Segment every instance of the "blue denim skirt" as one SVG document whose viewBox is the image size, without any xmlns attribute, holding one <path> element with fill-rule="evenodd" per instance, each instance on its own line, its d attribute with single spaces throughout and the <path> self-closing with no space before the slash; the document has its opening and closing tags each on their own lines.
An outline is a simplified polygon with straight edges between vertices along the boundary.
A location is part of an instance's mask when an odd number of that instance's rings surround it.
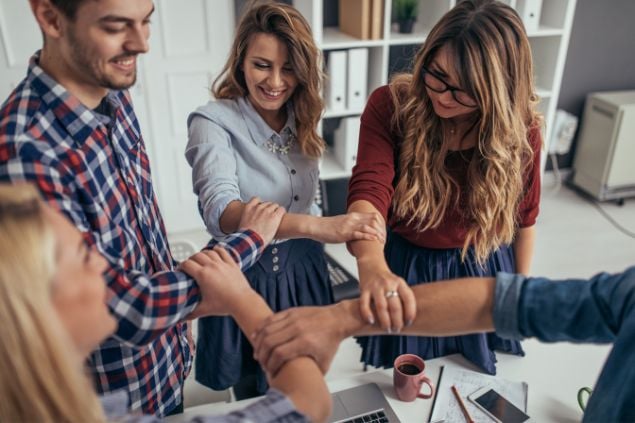
<svg viewBox="0 0 635 423">
<path fill-rule="evenodd" d="M 502 339 L 493 333 L 445 337 L 387 336 L 376 336 L 358 337 L 357 341 L 362 348 L 361 361 L 372 366 L 388 368 L 393 366 L 394 359 L 400 354 L 409 353 L 416 354 L 425 359 L 459 353 L 489 374 L 496 374 L 496 358 L 494 350 L 524 356 L 520 342 Z M 413 285 L 441 280 L 468 277 L 495 276 L 498 271 L 515 272 L 515 262 L 512 248 L 504 245 L 490 255 L 482 267 L 477 263 L 472 248 L 468 252 L 465 261 L 461 262 L 461 249 L 433 249 L 416 246 L 397 234 L 389 233 L 385 253 L 388 265 L 394 273 L 404 278 L 409 285 Z M 455 310 L 457 314 L 462 310 Z"/>
<path fill-rule="evenodd" d="M 332 294 L 323 244 L 307 239 L 295 239 L 267 247 L 259 261 L 244 273 L 253 289 L 262 296 L 274 312 L 298 306 L 327 305 L 333 303 Z M 264 395 L 268 387 L 265 375 L 258 363 L 253 358 L 253 348 L 232 317 L 213 317 L 199 318 L 196 358 L 196 380 L 206 386 L 216 390 L 228 389 L 246 376 L 257 375 L 257 390 Z"/>
</svg>

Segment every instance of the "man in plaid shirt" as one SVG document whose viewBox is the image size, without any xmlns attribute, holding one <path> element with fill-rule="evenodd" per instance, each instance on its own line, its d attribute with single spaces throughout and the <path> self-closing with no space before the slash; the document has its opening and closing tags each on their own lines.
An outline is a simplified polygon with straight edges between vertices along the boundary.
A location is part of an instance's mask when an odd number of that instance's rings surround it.
<svg viewBox="0 0 635 423">
<path fill-rule="evenodd" d="M 152 0 L 30 0 L 32 9 L 44 36 L 44 48 L 32 57 L 26 77 L 14 90 L 0 109 L 0 181 L 28 181 L 36 184 L 45 199 L 72 220 L 83 233 L 88 244 L 96 247 L 111 264 L 105 274 L 109 290 L 109 307 L 119 322 L 117 333 L 92 354 L 90 362 L 98 391 L 103 393 L 127 389 L 131 409 L 161 416 L 182 407 L 182 386 L 192 364 L 192 351 L 188 340 L 186 323 L 179 323 L 186 317 L 213 313 L 205 303 L 205 289 L 185 274 L 175 270 L 153 188 L 147 154 L 127 90 L 136 80 L 136 57 L 148 50 L 149 20 L 154 8 Z M 276 233 L 271 222 L 254 221 L 253 214 L 240 226 L 253 228 L 235 234 L 223 244 L 243 270 L 257 261 L 267 239 Z"/>
</svg>

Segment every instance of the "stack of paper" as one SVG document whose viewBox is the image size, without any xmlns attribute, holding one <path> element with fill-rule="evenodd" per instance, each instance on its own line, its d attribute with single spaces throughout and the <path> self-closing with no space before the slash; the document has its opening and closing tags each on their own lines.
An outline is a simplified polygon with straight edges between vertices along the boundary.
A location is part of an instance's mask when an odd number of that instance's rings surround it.
<svg viewBox="0 0 635 423">
<path fill-rule="evenodd" d="M 430 421 L 444 420 L 446 422 L 464 422 L 465 418 L 458 402 L 451 390 L 451 386 L 455 385 L 463 398 L 468 411 L 476 423 L 492 423 L 492 419 L 468 400 L 467 397 L 481 388 L 486 387 L 492 388 L 520 409 L 526 412 L 528 387 L 525 382 L 516 382 L 468 370 L 457 366 L 445 365 L 442 369 L 437 387 Z"/>
</svg>

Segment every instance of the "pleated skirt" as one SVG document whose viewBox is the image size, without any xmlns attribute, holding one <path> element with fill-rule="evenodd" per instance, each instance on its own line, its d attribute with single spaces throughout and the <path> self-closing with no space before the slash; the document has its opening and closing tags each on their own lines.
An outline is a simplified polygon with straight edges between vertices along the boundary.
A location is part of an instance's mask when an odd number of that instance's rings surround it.
<svg viewBox="0 0 635 423">
<path fill-rule="evenodd" d="M 323 245 L 318 242 L 307 239 L 295 239 L 267 247 L 259 261 L 244 273 L 253 289 L 261 295 L 274 312 L 298 306 L 321 305 L 333 304 L 333 300 Z M 216 390 L 228 389 L 244 377 L 255 375 L 257 380 L 257 389 L 261 394 L 265 393 L 268 387 L 265 374 L 259 365 L 253 358 L 253 348 L 232 317 L 213 317 L 199 318 L 198 329 L 196 367 L 196 380 L 206 386 Z"/>
<path fill-rule="evenodd" d="M 460 336 L 440 337 L 393 336 L 376 336 L 358 337 L 357 341 L 362 348 L 361 362 L 377 367 L 389 368 L 393 366 L 394 359 L 400 354 L 411 353 L 427 359 L 459 353 L 487 373 L 496 374 L 496 361 L 495 350 L 522 356 L 525 356 L 520 342 L 503 339 L 492 333 Z M 512 248 L 508 246 L 501 247 L 489 256 L 482 267 L 476 261 L 474 251 L 470 249 L 464 261 L 461 261 L 461 249 L 432 249 L 416 246 L 395 233 L 389 233 L 385 251 L 385 255 L 389 266 L 392 271 L 406 280 L 411 285 L 455 278 L 493 276 L 500 271 L 515 272 L 515 262 Z M 453 313 L 461 313 L 461 310 L 452 310 Z"/>
</svg>

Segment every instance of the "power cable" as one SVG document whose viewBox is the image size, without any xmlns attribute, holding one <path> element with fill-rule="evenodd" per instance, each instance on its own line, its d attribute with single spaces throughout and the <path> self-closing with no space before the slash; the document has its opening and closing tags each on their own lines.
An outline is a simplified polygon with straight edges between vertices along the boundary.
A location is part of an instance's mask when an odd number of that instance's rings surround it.
<svg viewBox="0 0 635 423">
<path fill-rule="evenodd" d="M 571 183 L 571 181 L 567 181 L 567 186 L 588 202 L 598 210 L 600 214 L 620 232 L 629 237 L 635 239 L 635 232 L 628 229 L 618 222 L 601 206 L 597 200 L 587 193 L 583 191 Z"/>
</svg>

